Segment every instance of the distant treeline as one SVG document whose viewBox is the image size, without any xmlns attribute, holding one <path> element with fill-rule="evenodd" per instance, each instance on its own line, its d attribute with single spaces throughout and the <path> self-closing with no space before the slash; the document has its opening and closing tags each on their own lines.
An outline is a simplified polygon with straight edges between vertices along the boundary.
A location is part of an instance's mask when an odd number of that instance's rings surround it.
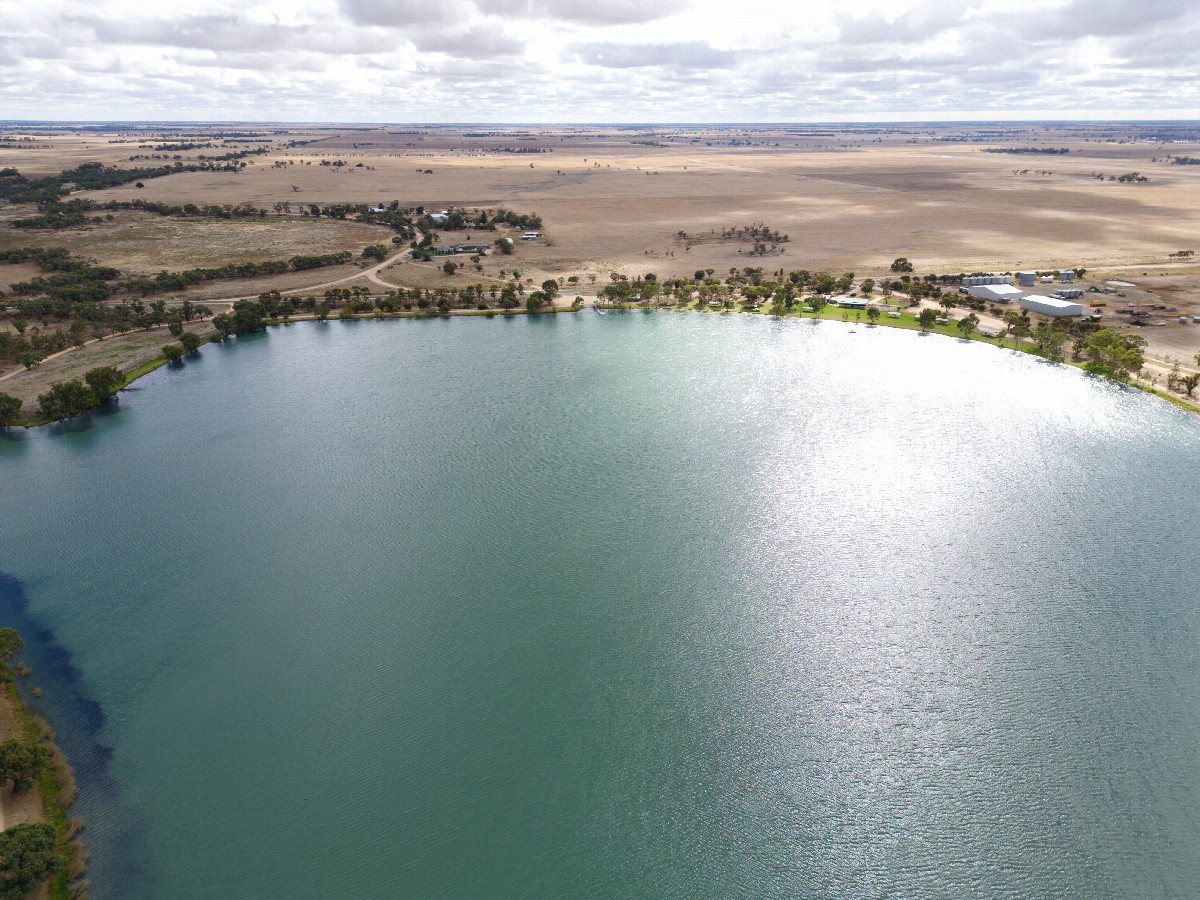
<svg viewBox="0 0 1200 900">
<path fill-rule="evenodd" d="M 231 154 L 201 163 L 177 163 L 167 166 L 124 169 L 104 166 L 98 162 L 83 163 L 75 169 L 64 170 L 58 175 L 32 180 L 23 176 L 15 169 L 5 169 L 0 172 L 0 198 L 11 203 L 43 203 L 56 202 L 69 193 L 68 185 L 73 184 L 79 190 L 98 190 L 132 182 L 186 172 L 209 171 L 236 171 L 240 166 L 229 165 L 217 166 L 217 162 L 263 151 L 255 150 L 236 154 Z"/>
<path fill-rule="evenodd" d="M 10 285 L 16 297 L 46 297 L 53 301 L 65 303 L 92 303 L 107 300 L 119 291 L 148 297 L 152 294 L 181 291 L 192 285 L 207 281 L 238 278 L 249 278 L 344 264 L 353 258 L 349 251 L 317 255 L 296 255 L 289 259 L 194 269 L 177 272 L 163 271 L 152 277 L 134 278 L 115 284 L 122 275 L 116 268 L 95 266 L 72 258 L 62 248 L 24 248 L 0 252 L 0 263 L 36 262 L 43 271 L 53 273 Z"/>
<path fill-rule="evenodd" d="M 1171 164 L 1178 165 L 1200 165 L 1200 158 L 1187 156 L 1174 156 L 1169 157 Z"/>
<path fill-rule="evenodd" d="M 1048 148 L 1026 147 L 1019 147 L 1017 148 L 985 148 L 982 152 L 992 153 L 1015 154 L 1033 154 L 1060 155 L 1070 153 L 1069 148 Z"/>
</svg>

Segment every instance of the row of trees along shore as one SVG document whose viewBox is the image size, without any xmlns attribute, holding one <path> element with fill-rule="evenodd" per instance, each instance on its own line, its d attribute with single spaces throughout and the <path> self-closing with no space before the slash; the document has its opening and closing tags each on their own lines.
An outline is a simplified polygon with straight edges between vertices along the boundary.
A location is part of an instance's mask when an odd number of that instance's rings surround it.
<svg viewBox="0 0 1200 900">
<path fill-rule="evenodd" d="M 330 288 L 323 295 L 292 299 L 274 291 L 262 293 L 256 301 L 238 301 L 229 312 L 215 317 L 212 324 L 221 337 L 254 330 L 301 313 L 323 320 L 334 314 L 341 318 L 416 311 L 428 315 L 444 315 L 456 310 L 514 310 L 520 307 L 536 312 L 552 304 L 562 290 L 578 284 L 578 277 L 545 280 L 539 289 L 527 289 L 515 269 L 512 280 L 502 285 L 471 284 L 457 289 L 396 289 L 374 298 L 366 287 Z M 721 279 L 713 269 L 696 270 L 692 278 L 660 279 L 652 273 L 631 278 L 614 272 L 599 296 L 614 304 L 707 309 L 743 307 L 755 309 L 767 302 L 775 315 L 822 314 L 832 292 L 846 292 L 855 285 L 856 275 L 781 269 L 769 272 L 760 267 L 733 268 Z M 998 341 L 1010 340 L 1052 360 L 1062 360 L 1069 345 L 1072 359 L 1096 373 L 1127 380 L 1142 371 L 1144 340 L 1135 335 L 1124 336 L 1093 323 L 1057 319 L 1034 324 L 1027 314 L 993 307 L 989 310 L 1006 322 Z M 925 309 L 916 319 L 922 329 L 931 329 L 956 306 L 972 310 L 954 326 L 963 337 L 972 337 L 979 327 L 978 313 L 988 309 L 984 301 L 952 291 L 967 274 L 914 276 L 905 271 L 908 260 L 898 259 L 892 267 L 900 272 L 899 277 L 862 280 L 854 293 L 871 299 L 876 293 L 898 305 L 916 305 L 923 299 L 935 300 L 944 311 Z M 42 413 L 87 408 L 89 390 L 81 382 L 42 403 Z M 176 359 L 193 349 L 199 339 L 182 329 L 188 307 L 185 301 L 184 313 L 170 320 L 171 330 L 181 343 L 164 347 L 164 357 Z M 122 311 L 134 321 L 162 323 L 166 308 L 153 302 L 150 309 L 135 307 L 136 302 L 105 308 Z M 1198 383 L 1182 373 L 1169 384 L 1170 389 L 1190 396 Z M 878 321 L 881 307 L 872 302 L 864 312 L 871 322 Z M 106 400 L 93 387 L 89 394 L 98 402 Z M 192 306 L 191 315 L 209 311 Z M 0 338 L 0 353 L 7 350 Z"/>
</svg>

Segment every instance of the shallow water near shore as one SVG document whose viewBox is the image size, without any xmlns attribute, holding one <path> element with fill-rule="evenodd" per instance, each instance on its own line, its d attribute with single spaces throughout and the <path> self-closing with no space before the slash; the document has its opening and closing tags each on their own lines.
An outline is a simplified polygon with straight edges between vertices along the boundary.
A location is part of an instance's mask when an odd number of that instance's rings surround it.
<svg viewBox="0 0 1200 900">
<path fill-rule="evenodd" d="M 1115 897 L 1187 895 L 1200 878 L 1200 419 L 1141 393 L 1018 353 L 914 332 L 746 316 L 583 312 L 572 316 L 300 323 L 216 345 L 138 381 L 114 413 L 0 438 L 1 589 L 33 646 L 35 677 L 65 750 L 86 760 L 79 770 L 94 898 L 690 897 Z"/>
</svg>

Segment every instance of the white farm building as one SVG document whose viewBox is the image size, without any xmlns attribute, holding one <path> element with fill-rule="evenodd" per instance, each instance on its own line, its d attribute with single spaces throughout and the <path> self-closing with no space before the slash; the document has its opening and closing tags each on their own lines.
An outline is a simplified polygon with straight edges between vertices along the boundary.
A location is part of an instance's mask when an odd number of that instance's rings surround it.
<svg viewBox="0 0 1200 900">
<path fill-rule="evenodd" d="M 1021 300 L 1024 296 L 1024 292 L 1010 284 L 987 284 L 973 285 L 967 288 L 968 295 L 990 302 L 1001 303 L 1007 303 Z"/>
<path fill-rule="evenodd" d="M 1081 316 L 1084 311 L 1081 304 L 1054 297 L 1031 295 L 1024 298 L 1020 301 L 1020 308 L 1050 316 Z"/>
</svg>

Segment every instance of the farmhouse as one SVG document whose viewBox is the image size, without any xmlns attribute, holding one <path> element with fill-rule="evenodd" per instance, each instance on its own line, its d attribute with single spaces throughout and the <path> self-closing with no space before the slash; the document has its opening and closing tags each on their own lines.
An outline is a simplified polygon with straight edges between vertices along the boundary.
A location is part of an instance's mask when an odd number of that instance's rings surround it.
<svg viewBox="0 0 1200 900">
<path fill-rule="evenodd" d="M 1020 301 L 1020 308 L 1050 316 L 1081 316 L 1084 311 L 1081 304 L 1054 297 L 1031 295 L 1024 298 Z"/>
</svg>

